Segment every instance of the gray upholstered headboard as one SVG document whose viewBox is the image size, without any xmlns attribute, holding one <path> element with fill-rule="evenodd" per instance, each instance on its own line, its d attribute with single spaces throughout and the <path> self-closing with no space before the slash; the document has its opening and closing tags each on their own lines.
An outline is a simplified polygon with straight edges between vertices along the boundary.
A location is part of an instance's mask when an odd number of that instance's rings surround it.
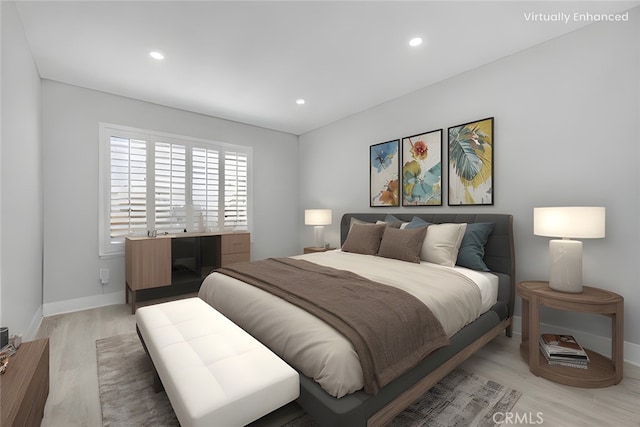
<svg viewBox="0 0 640 427">
<path fill-rule="evenodd" d="M 500 276 L 505 275 L 501 279 L 502 284 L 499 292 L 498 299 L 508 304 L 509 316 L 513 313 L 515 294 L 515 255 L 513 233 L 513 217 L 509 214 L 465 214 L 441 213 L 429 214 L 417 213 L 391 213 L 395 217 L 404 221 L 410 221 L 415 216 L 432 223 L 465 223 L 494 222 L 495 226 L 488 239 L 485 249 L 484 261 L 489 269 Z M 341 223 L 341 243 L 344 243 L 350 227 L 351 218 L 371 222 L 382 221 L 389 213 L 347 213 L 342 216 Z"/>
</svg>

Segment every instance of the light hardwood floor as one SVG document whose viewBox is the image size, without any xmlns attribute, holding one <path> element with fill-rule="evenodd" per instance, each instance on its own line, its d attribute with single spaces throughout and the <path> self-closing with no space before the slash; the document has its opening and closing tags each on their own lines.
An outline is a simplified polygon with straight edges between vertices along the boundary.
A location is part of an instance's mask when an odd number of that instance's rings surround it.
<svg viewBox="0 0 640 427">
<path fill-rule="evenodd" d="M 521 420 L 517 425 L 540 424 L 547 426 L 617 426 L 640 426 L 640 368 L 626 363 L 623 382 L 615 386 L 602 389 L 581 389 L 556 384 L 531 374 L 519 353 L 520 338 L 517 334 L 514 338 L 498 337 L 464 363 L 462 367 L 497 382 L 520 390 L 523 394 L 512 411 L 514 418 Z M 77 426 L 101 426 L 101 416 L 98 389 L 95 340 L 135 330 L 135 318 L 130 313 L 129 307 L 123 304 L 44 318 L 37 337 L 50 337 L 50 390 L 42 426 L 62 427 Z"/>
</svg>

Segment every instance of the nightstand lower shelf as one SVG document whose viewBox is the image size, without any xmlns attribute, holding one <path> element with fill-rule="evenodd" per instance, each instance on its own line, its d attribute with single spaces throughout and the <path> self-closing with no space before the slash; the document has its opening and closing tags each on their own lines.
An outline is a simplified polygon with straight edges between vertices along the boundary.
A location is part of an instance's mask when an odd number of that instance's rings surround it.
<svg viewBox="0 0 640 427">
<path fill-rule="evenodd" d="M 542 352 L 538 351 L 539 360 L 536 375 L 561 384 L 577 387 L 588 388 L 599 388 L 611 386 L 617 384 L 615 369 L 611 360 L 604 356 L 591 350 L 585 349 L 589 357 L 590 361 L 588 368 L 586 369 L 556 366 L 552 366 L 548 364 Z M 522 342 L 520 348 L 520 353 L 525 360 L 528 360 L 528 342 Z"/>
</svg>

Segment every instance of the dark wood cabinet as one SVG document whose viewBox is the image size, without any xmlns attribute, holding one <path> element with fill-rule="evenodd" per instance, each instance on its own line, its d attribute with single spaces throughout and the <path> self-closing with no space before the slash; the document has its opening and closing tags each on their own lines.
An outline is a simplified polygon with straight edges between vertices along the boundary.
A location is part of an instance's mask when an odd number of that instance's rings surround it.
<svg viewBox="0 0 640 427">
<path fill-rule="evenodd" d="M 7 370 L 0 378 L 0 426 L 39 426 L 43 417 L 45 404 L 49 393 L 49 339 L 40 339 L 23 343 L 17 351 L 15 355 L 11 356 Z"/>
</svg>

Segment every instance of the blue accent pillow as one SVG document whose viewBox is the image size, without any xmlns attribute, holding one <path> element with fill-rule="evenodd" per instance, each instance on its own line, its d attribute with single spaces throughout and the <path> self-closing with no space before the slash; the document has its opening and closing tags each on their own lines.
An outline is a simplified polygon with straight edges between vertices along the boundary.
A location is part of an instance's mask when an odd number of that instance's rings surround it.
<svg viewBox="0 0 640 427">
<path fill-rule="evenodd" d="M 456 264 L 460 266 L 480 271 L 490 271 L 483 260 L 485 251 L 484 249 L 490 234 L 495 227 L 495 223 L 468 223 L 465 232 L 458 254 Z"/>
<path fill-rule="evenodd" d="M 418 217 L 414 216 L 411 222 L 408 223 L 405 227 L 405 229 L 412 229 L 430 226 L 432 224 Z"/>
</svg>

